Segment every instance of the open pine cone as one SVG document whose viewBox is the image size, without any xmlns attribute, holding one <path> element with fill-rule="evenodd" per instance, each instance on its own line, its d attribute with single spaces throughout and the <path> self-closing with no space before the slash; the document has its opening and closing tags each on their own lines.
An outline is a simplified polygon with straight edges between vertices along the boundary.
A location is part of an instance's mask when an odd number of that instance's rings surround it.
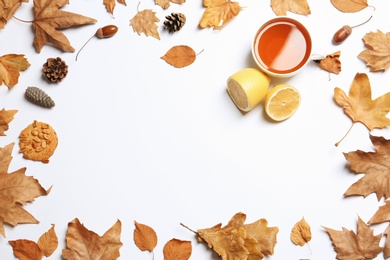
<svg viewBox="0 0 390 260">
<path fill-rule="evenodd" d="M 44 64 L 43 65 L 43 75 L 51 82 L 56 83 L 60 82 L 63 78 L 65 78 L 68 72 L 68 65 L 61 58 L 57 57 L 58 58 L 48 58 L 46 63 Z"/>
<path fill-rule="evenodd" d="M 180 30 L 184 25 L 186 21 L 186 17 L 184 14 L 180 13 L 171 13 L 171 15 L 165 17 L 166 19 L 163 24 L 164 24 L 164 29 L 166 29 L 171 33 L 173 33 Z"/>
</svg>

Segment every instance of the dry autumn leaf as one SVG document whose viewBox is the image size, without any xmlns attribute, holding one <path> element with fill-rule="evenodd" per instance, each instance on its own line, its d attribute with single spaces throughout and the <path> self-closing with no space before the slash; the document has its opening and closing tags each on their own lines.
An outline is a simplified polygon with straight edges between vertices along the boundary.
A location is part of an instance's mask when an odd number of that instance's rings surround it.
<svg viewBox="0 0 390 260">
<path fill-rule="evenodd" d="M 325 227 L 323 228 L 326 230 L 332 241 L 334 249 L 337 254 L 336 258 L 342 260 L 342 259 L 361 260 L 372 259 L 376 257 L 377 255 L 383 251 L 383 247 L 379 246 L 382 234 L 374 236 L 373 231 L 367 224 L 362 221 L 359 216 L 357 227 L 357 233 L 355 234 L 352 230 L 348 230 L 344 228 L 340 231 Z"/>
<path fill-rule="evenodd" d="M 37 180 L 30 176 L 25 176 L 26 168 L 22 168 L 14 172 L 8 173 L 8 169 L 12 158 L 11 154 L 15 143 L 12 143 L 0 149 L 0 223 L 0 234 L 5 237 L 4 223 L 7 223 L 13 226 L 15 226 L 21 223 L 32 223 L 36 224 L 40 222 L 29 213 L 21 207 L 34 200 L 36 197 L 47 195 L 51 190 L 46 190 L 41 186 Z"/>
<path fill-rule="evenodd" d="M 384 247 L 384 255 L 385 259 L 389 258 L 390 256 L 390 225 L 388 225 L 384 232 L 384 236 L 386 236 L 386 241 Z"/>
<path fill-rule="evenodd" d="M 192 246 L 190 241 L 185 241 L 177 239 L 172 239 L 166 243 L 163 249 L 164 260 L 187 260 L 190 258 L 192 251 Z"/>
<path fill-rule="evenodd" d="M 6 110 L 3 108 L 4 109 L 0 110 L 0 136 L 5 136 L 5 133 L 3 133 L 9 129 L 9 125 L 8 124 L 14 119 L 14 115 L 19 111 L 17 110 Z"/>
<path fill-rule="evenodd" d="M 388 201 L 385 201 L 385 205 L 381 206 L 378 210 L 368 222 L 368 224 L 376 224 L 390 221 L 390 201 L 386 200 Z"/>
<path fill-rule="evenodd" d="M 158 31 L 158 27 L 156 23 L 160 21 L 156 16 L 156 12 L 154 12 L 150 9 L 146 9 L 138 13 L 130 20 L 130 27 L 131 25 L 133 27 L 133 31 L 140 35 L 143 33 L 147 36 L 151 36 L 159 40 L 160 40 L 160 36 Z"/>
<path fill-rule="evenodd" d="M 153 251 L 157 244 L 158 240 L 156 232 L 150 227 L 146 225 L 139 223 L 135 221 L 135 227 L 133 237 L 135 243 L 138 248 L 142 251 L 146 251 L 153 252 Z"/>
<path fill-rule="evenodd" d="M 231 20 L 238 15 L 241 10 L 241 8 L 238 2 L 234 2 L 230 0 L 203 0 L 203 6 L 207 8 L 204 12 L 199 24 L 200 28 L 212 27 L 216 30 L 220 30 Z"/>
<path fill-rule="evenodd" d="M 194 50 L 190 47 L 185 45 L 179 45 L 171 48 L 167 51 L 165 55 L 161 57 L 164 60 L 169 64 L 177 68 L 182 68 L 190 65 L 194 62 L 196 58 L 196 54 Z"/>
<path fill-rule="evenodd" d="M 340 55 L 340 51 L 337 51 L 337 52 L 327 55 L 324 59 L 316 61 L 319 65 L 320 68 L 331 73 L 338 74 L 341 72 L 341 66 Z"/>
<path fill-rule="evenodd" d="M 390 119 L 386 117 L 386 116 L 390 110 L 390 92 L 383 95 L 373 100 L 371 98 L 371 87 L 369 79 L 367 75 L 363 73 L 357 73 L 350 88 L 349 96 L 346 95 L 344 91 L 336 87 L 334 90 L 334 98 L 337 105 L 343 108 L 345 114 L 350 117 L 353 123 L 351 127 L 356 123 L 359 122 L 363 124 L 371 131 L 375 128 L 383 128 L 390 125 Z M 336 143 L 336 147 L 341 142 L 340 141 Z"/>
<path fill-rule="evenodd" d="M 94 232 L 89 230 L 76 218 L 71 222 L 68 223 L 68 230 L 66 236 L 66 241 L 67 249 L 63 249 L 62 253 L 62 257 L 69 260 L 82 259 L 90 259 L 113 260 L 119 258 L 120 254 L 119 251 L 123 244 L 120 240 L 121 230 L 121 222 L 118 220 L 109 230 L 105 232 L 103 236 L 100 236 Z M 81 259 L 80 256 L 84 256 Z"/>
<path fill-rule="evenodd" d="M 169 8 L 170 4 L 170 2 L 177 4 L 181 4 L 185 3 L 185 0 L 155 0 L 155 4 L 158 5 L 164 9 L 164 10 Z"/>
<path fill-rule="evenodd" d="M 115 6 L 116 6 L 116 4 L 115 0 L 103 0 L 103 4 L 105 5 L 106 9 L 109 13 L 113 14 Z M 116 0 L 119 1 L 117 2 L 126 6 L 127 5 L 125 0 Z"/>
<path fill-rule="evenodd" d="M 21 5 L 24 2 L 28 2 L 28 0 L 0 0 L 0 29 L 4 29 L 4 28 L 6 24 L 13 16 L 17 10 Z"/>
<path fill-rule="evenodd" d="M 368 6 L 367 1 L 368 0 L 331 0 L 331 2 L 335 8 L 336 8 L 340 11 L 345 12 L 347 12 L 351 13 L 360 11 Z"/>
<path fill-rule="evenodd" d="M 290 236 L 291 241 L 296 245 L 302 246 L 309 242 L 311 239 L 312 238 L 311 229 L 309 225 L 303 217 L 300 221 L 295 224 L 291 231 Z"/>
<path fill-rule="evenodd" d="M 44 44 L 51 44 L 64 51 L 74 52 L 74 49 L 65 35 L 60 30 L 75 26 L 80 26 L 97 22 L 95 19 L 87 17 L 67 11 L 58 10 L 70 2 L 67 0 L 58 0 L 54 1 L 42 0 L 34 0 L 34 19 L 32 23 L 35 33 L 34 46 L 39 54 Z"/>
<path fill-rule="evenodd" d="M 11 241 L 8 242 L 12 247 L 15 256 L 22 260 L 39 260 L 43 258 L 43 256 L 47 257 L 51 256 L 58 246 L 58 239 L 54 229 L 54 224 L 52 227 L 40 237 L 37 243 L 33 241 L 24 239 L 20 239 Z"/>
<path fill-rule="evenodd" d="M 277 16 L 286 16 L 288 11 L 298 14 L 307 15 L 311 13 L 310 7 L 309 6 L 307 0 L 271 0 L 271 7 L 274 12 Z"/>
<path fill-rule="evenodd" d="M 25 71 L 30 65 L 27 59 L 21 54 L 8 54 L 1 57 L 0 58 L 0 86 L 4 80 L 5 85 L 10 89 L 18 83 L 19 75 L 20 75 L 20 71 Z"/>
<path fill-rule="evenodd" d="M 368 49 L 361 52 L 358 57 L 366 62 L 367 66 L 370 67 L 370 71 L 374 72 L 375 71 L 383 71 L 387 70 L 390 66 L 390 32 L 385 34 L 379 30 L 378 29 L 376 33 L 372 32 L 366 34 L 363 38 L 365 45 Z"/>
<path fill-rule="evenodd" d="M 357 195 L 365 197 L 372 193 L 376 193 L 378 201 L 383 197 L 388 199 L 390 196 L 390 188 L 388 184 L 390 181 L 390 163 L 389 159 L 390 153 L 390 141 L 382 137 L 378 137 L 370 135 L 371 142 L 375 148 L 375 152 L 366 152 L 359 150 L 354 152 L 344 153 L 346 160 L 350 163 L 352 171 L 358 174 L 364 174 L 364 176 L 348 188 L 344 195 L 347 196 Z"/>
</svg>

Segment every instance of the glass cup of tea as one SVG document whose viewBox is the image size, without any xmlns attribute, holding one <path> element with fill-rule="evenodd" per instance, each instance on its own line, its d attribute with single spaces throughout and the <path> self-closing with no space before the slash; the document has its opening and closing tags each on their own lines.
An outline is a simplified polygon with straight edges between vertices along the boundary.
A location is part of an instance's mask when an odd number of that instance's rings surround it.
<svg viewBox="0 0 390 260">
<path fill-rule="evenodd" d="M 294 19 L 283 16 L 279 16 L 264 23 L 259 29 L 255 35 L 252 45 L 252 54 L 255 61 L 259 68 L 268 75 L 279 78 L 291 77 L 303 69 L 307 63 L 311 60 L 312 48 L 312 41 L 309 31 L 301 23 Z"/>
</svg>

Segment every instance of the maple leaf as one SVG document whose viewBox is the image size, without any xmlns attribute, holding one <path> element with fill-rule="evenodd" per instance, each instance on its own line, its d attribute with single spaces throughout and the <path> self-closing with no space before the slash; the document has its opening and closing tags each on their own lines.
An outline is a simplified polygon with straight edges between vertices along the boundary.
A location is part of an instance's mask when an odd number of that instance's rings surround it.
<svg viewBox="0 0 390 260">
<path fill-rule="evenodd" d="M 19 110 L 5 110 L 4 107 L 1 111 L 0 109 L 0 136 L 5 136 L 5 133 L 3 133 L 9 129 L 9 125 L 8 124 L 13 120 L 14 116 L 18 111 Z"/>
<path fill-rule="evenodd" d="M 46 190 L 41 186 L 37 180 L 30 176 L 25 175 L 26 168 L 22 168 L 12 173 L 7 173 L 12 158 L 11 154 L 15 143 L 12 143 L 0 149 L 0 234 L 5 237 L 4 224 L 5 223 L 15 226 L 21 223 L 40 223 L 32 215 L 21 207 L 32 201 L 37 197 L 47 195 L 51 190 Z"/>
<path fill-rule="evenodd" d="M 389 159 L 390 153 L 390 141 L 382 137 L 378 137 L 370 135 L 370 140 L 375 148 L 375 152 L 366 152 L 359 150 L 354 152 L 344 153 L 345 158 L 351 165 L 351 170 L 356 173 L 361 173 L 365 174 L 364 176 L 348 188 L 344 194 L 345 196 L 360 195 L 365 197 L 372 193 L 376 193 L 378 201 L 383 197 L 388 198 L 390 197 L 390 188 L 388 184 L 390 181 L 390 163 Z"/>
<path fill-rule="evenodd" d="M 355 76 L 350 89 L 349 96 L 346 95 L 344 91 L 336 87 L 334 90 L 334 98 L 337 105 L 343 108 L 345 114 L 352 119 L 353 123 L 351 127 L 357 122 L 364 124 L 371 132 L 375 128 L 383 128 L 390 125 L 390 119 L 386 117 L 386 116 L 390 110 L 390 92 L 383 95 L 373 100 L 371 98 L 371 87 L 369 79 L 367 75 L 363 73 L 357 73 Z M 335 144 L 337 146 L 341 141 Z"/>
<path fill-rule="evenodd" d="M 302 246 L 310 241 L 312 236 L 310 227 L 309 225 L 303 217 L 300 221 L 295 224 L 291 231 L 290 238 L 292 242 L 296 245 Z"/>
<path fill-rule="evenodd" d="M 135 221 L 135 226 L 133 238 L 136 245 L 141 251 L 146 251 L 153 252 L 153 251 L 157 244 L 158 240 L 156 233 L 152 228 L 146 225 L 139 223 Z"/>
<path fill-rule="evenodd" d="M 38 260 L 42 259 L 44 255 L 47 257 L 51 256 L 58 246 L 58 239 L 54 229 L 54 224 L 52 227 L 40 237 L 37 243 L 31 240 L 21 239 L 10 241 L 9 242 L 13 249 L 14 255 L 18 257 L 19 259 Z"/>
<path fill-rule="evenodd" d="M 17 10 L 21 5 L 24 2 L 28 2 L 28 0 L 0 0 L 0 29 L 4 29 L 5 26 L 9 19 L 11 19 Z"/>
<path fill-rule="evenodd" d="M 113 14 L 115 6 L 116 6 L 116 4 L 115 0 L 103 0 L 103 4 L 105 5 L 106 9 L 109 13 Z M 118 0 L 118 3 L 122 4 L 126 6 L 127 5 L 125 0 Z"/>
<path fill-rule="evenodd" d="M 390 236 L 390 225 L 388 225 L 384 232 L 384 234 L 386 237 L 386 241 L 384 247 L 384 255 L 385 259 L 389 258 L 390 256 L 390 238 L 389 240 Z"/>
<path fill-rule="evenodd" d="M 63 258 L 71 260 L 78 259 L 101 259 L 108 260 L 117 259 L 120 255 L 119 249 L 121 248 L 123 244 L 120 240 L 121 228 L 121 222 L 118 220 L 109 230 L 105 232 L 103 236 L 100 236 L 94 232 L 89 230 L 83 226 L 77 218 L 68 223 L 68 230 L 66 236 L 67 249 L 63 249 L 62 254 Z M 80 258 L 79 255 L 84 256 L 84 258 Z"/>
<path fill-rule="evenodd" d="M 0 86 L 4 80 L 5 85 L 10 89 L 18 83 L 19 75 L 20 75 L 20 71 L 25 71 L 30 65 L 27 59 L 21 54 L 6 54 L 8 55 L 1 56 L 0 59 Z"/>
<path fill-rule="evenodd" d="M 238 15 L 241 10 L 241 8 L 238 2 L 233 2 L 230 0 L 203 0 L 203 4 L 206 8 L 199 23 L 200 28 L 212 27 L 216 30 L 220 30 L 231 20 Z"/>
<path fill-rule="evenodd" d="M 133 28 L 133 31 L 138 33 L 139 36 L 143 33 L 147 36 L 151 36 L 159 40 L 160 40 L 160 36 L 157 29 L 158 27 L 156 23 L 160 21 L 156 16 L 156 12 L 154 12 L 150 9 L 146 9 L 138 13 L 130 20 L 130 26 L 134 27 Z"/>
<path fill-rule="evenodd" d="M 390 221 L 390 201 L 385 201 L 385 205 L 381 206 L 378 210 L 368 222 L 368 224 L 375 224 L 382 223 L 388 221 Z M 390 174 L 390 171 L 389 172 Z"/>
<path fill-rule="evenodd" d="M 324 59 L 316 61 L 318 63 L 320 68 L 331 73 L 338 74 L 341 72 L 341 62 L 339 58 L 340 58 L 340 51 L 338 51 L 331 54 L 327 55 Z"/>
<path fill-rule="evenodd" d="M 166 243 L 163 249 L 164 260 L 187 260 L 190 258 L 192 251 L 192 246 L 190 241 L 185 241 L 177 239 L 172 239 Z"/>
<path fill-rule="evenodd" d="M 274 12 L 277 16 L 286 16 L 288 11 L 298 14 L 307 15 L 311 13 L 310 7 L 309 6 L 307 0 L 271 0 L 271 7 Z"/>
<path fill-rule="evenodd" d="M 196 54 L 194 50 L 190 47 L 185 45 L 179 45 L 171 48 L 167 51 L 165 55 L 161 57 L 164 60 L 169 64 L 177 68 L 182 68 L 190 65 L 194 62 L 196 58 Z"/>
<path fill-rule="evenodd" d="M 383 247 L 379 246 L 382 234 L 374 236 L 373 231 L 367 224 L 362 221 L 360 217 L 358 217 L 357 231 L 356 235 L 352 230 L 347 230 L 346 228 L 342 228 L 342 231 L 334 230 L 330 228 L 323 227 L 327 232 L 331 239 L 335 250 L 337 254 L 336 258 L 340 260 L 363 260 L 375 258 L 379 253 L 383 251 Z"/>
<path fill-rule="evenodd" d="M 376 33 L 372 32 L 366 34 L 363 38 L 365 45 L 368 49 L 361 52 L 358 57 L 366 62 L 367 66 L 369 66 L 371 71 L 383 71 L 387 70 L 390 66 L 390 32 L 385 34 L 378 29 Z"/>
<path fill-rule="evenodd" d="M 331 0 L 331 2 L 335 8 L 336 8 L 340 11 L 345 12 L 349 12 L 351 13 L 360 11 L 368 6 L 367 1 L 368 0 Z"/>
<path fill-rule="evenodd" d="M 34 46 L 39 54 L 44 45 L 48 43 L 57 47 L 63 51 L 73 52 L 76 50 L 71 45 L 67 38 L 59 29 L 65 29 L 74 26 L 79 26 L 97 22 L 95 19 L 70 12 L 60 10 L 58 9 L 69 3 L 69 0 L 58 0 L 54 1 L 48 0 L 34 0 L 34 19 L 32 23 L 35 33 Z"/>
</svg>

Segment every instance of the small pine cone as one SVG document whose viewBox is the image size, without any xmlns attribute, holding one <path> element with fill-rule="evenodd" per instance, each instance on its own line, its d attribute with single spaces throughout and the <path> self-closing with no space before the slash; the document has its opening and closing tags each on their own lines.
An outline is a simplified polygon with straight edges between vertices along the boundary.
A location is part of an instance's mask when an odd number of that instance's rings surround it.
<svg viewBox="0 0 390 260">
<path fill-rule="evenodd" d="M 55 104 L 54 102 L 49 95 L 48 95 L 42 90 L 37 87 L 28 87 L 26 90 L 25 95 L 27 99 L 28 100 L 33 103 L 46 108 L 51 108 L 55 106 Z"/>
<path fill-rule="evenodd" d="M 163 24 L 164 24 L 164 29 L 170 30 L 168 31 L 171 33 L 173 33 L 180 30 L 184 25 L 186 21 L 186 17 L 184 14 L 180 13 L 171 13 L 171 15 L 165 17 L 166 19 Z"/>
<path fill-rule="evenodd" d="M 46 63 L 44 64 L 43 65 L 42 72 L 43 70 L 43 75 L 51 82 L 56 83 L 60 82 L 63 78 L 65 78 L 68 72 L 68 65 L 61 58 L 57 57 L 58 58 L 48 58 Z"/>
</svg>

